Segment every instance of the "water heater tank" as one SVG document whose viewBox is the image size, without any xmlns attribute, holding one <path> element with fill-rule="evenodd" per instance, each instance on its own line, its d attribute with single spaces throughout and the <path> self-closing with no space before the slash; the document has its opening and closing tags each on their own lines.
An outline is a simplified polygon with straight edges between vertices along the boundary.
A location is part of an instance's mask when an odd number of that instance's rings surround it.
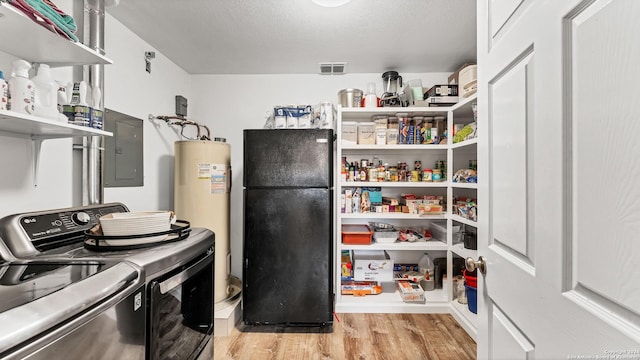
<svg viewBox="0 0 640 360">
<path fill-rule="evenodd" d="M 224 301 L 228 297 L 230 290 L 229 283 L 231 262 L 230 257 L 230 198 L 231 182 L 230 145 L 222 140 L 218 141 L 190 140 L 175 142 L 174 181 L 174 210 L 178 219 L 190 221 L 192 227 L 203 227 L 212 230 L 215 234 L 215 263 L 214 286 L 214 302 Z"/>
</svg>

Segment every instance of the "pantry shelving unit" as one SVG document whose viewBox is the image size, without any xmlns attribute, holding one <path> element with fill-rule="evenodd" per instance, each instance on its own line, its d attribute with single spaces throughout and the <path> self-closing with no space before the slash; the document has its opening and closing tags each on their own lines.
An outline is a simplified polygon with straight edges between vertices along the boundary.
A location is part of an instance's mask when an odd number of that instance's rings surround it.
<svg viewBox="0 0 640 360">
<path fill-rule="evenodd" d="M 68 40 L 38 25 L 11 5 L 1 2 L 0 7 L 0 51 L 4 52 L 33 63 L 44 63 L 54 67 L 77 65 L 104 64 L 112 64 L 111 60 L 82 44 Z M 4 136 L 25 137 L 32 139 L 32 160 L 34 185 L 37 185 L 40 149 L 43 140 L 84 136 L 112 136 L 112 133 L 88 127 L 74 125 L 59 121 L 8 111 L 0 111 L 0 134 Z"/>
<path fill-rule="evenodd" d="M 452 273 L 453 256 L 477 258 L 477 251 L 464 248 L 461 242 L 453 243 L 452 226 L 462 224 L 475 227 L 477 223 L 452 213 L 452 198 L 460 192 L 465 196 L 477 196 L 477 184 L 457 183 L 451 182 L 454 172 L 477 155 L 477 139 L 472 139 L 456 144 L 450 144 L 438 145 L 342 145 L 341 122 L 370 122 L 373 116 L 380 115 L 392 116 L 401 112 L 414 116 L 443 116 L 447 118 L 447 131 L 451 135 L 454 124 L 465 124 L 474 120 L 471 105 L 477 98 L 473 95 L 454 106 L 450 107 L 368 108 L 348 108 L 338 107 L 337 138 L 337 166 L 336 173 L 340 174 L 341 158 L 346 157 L 349 162 L 376 157 L 385 162 L 405 161 L 411 168 L 414 160 L 421 160 L 423 168 L 431 168 L 437 160 L 446 160 L 448 165 L 445 182 L 363 182 L 338 180 L 336 188 L 336 243 L 334 247 L 336 263 L 336 313 L 356 312 L 365 313 L 451 313 L 465 330 L 475 339 L 477 332 L 477 315 L 470 312 L 466 306 L 453 299 L 452 282 L 450 274 L 443 288 L 425 292 L 426 304 L 403 303 L 393 282 L 382 282 L 382 294 L 364 296 L 342 295 L 340 291 L 341 277 L 340 267 L 342 250 L 386 250 L 398 262 L 412 262 L 417 263 L 423 252 L 436 253 L 438 257 L 447 257 L 447 275 Z M 358 187 L 380 187 L 384 196 L 396 196 L 408 192 L 420 195 L 442 195 L 448 200 L 443 215 L 422 215 L 399 213 L 343 213 L 341 207 L 341 195 L 344 189 Z M 373 221 L 391 223 L 398 226 L 428 226 L 430 222 L 436 221 L 447 226 L 446 239 L 434 239 L 429 241 L 382 243 L 373 242 L 369 245 L 342 244 L 341 224 L 365 224 Z"/>
</svg>

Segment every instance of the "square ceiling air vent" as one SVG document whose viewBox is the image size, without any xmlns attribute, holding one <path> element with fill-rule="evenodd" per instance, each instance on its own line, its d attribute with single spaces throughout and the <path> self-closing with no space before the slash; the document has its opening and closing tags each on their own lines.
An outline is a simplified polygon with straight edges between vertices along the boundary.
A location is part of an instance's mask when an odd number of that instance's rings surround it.
<svg viewBox="0 0 640 360">
<path fill-rule="evenodd" d="M 331 63 L 320 63 L 320 74 L 323 75 L 338 75 L 345 74 L 346 66 L 346 62 L 335 62 Z"/>
</svg>

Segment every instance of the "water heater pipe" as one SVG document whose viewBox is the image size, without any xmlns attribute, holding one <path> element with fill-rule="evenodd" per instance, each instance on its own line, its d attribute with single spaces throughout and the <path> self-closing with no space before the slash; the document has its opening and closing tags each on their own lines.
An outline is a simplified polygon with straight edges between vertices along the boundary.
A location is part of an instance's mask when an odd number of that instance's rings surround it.
<svg viewBox="0 0 640 360">
<path fill-rule="evenodd" d="M 103 180 L 103 153 L 104 149 L 102 136 L 88 136 L 83 140 L 82 193 L 82 205 L 88 205 L 99 204 L 103 202 L 103 195 L 104 191 Z M 104 30 L 105 4 L 104 0 L 86 0 L 85 7 L 89 21 L 89 47 L 101 54 L 105 54 L 104 47 Z M 100 64 L 89 65 L 89 84 L 92 89 L 100 89 L 100 99 L 99 103 L 103 105 L 104 83 L 104 65 Z"/>
</svg>

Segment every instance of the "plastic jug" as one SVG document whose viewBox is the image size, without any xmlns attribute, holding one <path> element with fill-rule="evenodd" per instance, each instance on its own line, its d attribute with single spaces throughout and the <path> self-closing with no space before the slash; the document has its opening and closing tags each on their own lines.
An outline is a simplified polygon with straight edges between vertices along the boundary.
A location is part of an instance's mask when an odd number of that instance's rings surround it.
<svg viewBox="0 0 640 360">
<path fill-rule="evenodd" d="M 34 114 L 35 86 L 28 76 L 28 72 L 31 67 L 30 63 L 24 60 L 15 60 L 13 63 L 12 76 L 8 82 L 9 86 L 10 99 L 8 104 L 11 111 L 26 114 Z"/>
<path fill-rule="evenodd" d="M 434 276 L 435 272 L 434 271 L 435 267 L 433 262 L 428 255 L 429 254 L 425 252 L 421 259 L 419 260 L 418 265 L 419 272 L 424 275 L 424 279 L 421 283 L 423 290 L 428 291 L 434 290 L 435 286 Z"/>
<path fill-rule="evenodd" d="M 58 118 L 57 98 L 57 83 L 52 79 L 49 66 L 45 64 L 39 64 L 38 71 L 36 76 L 31 79 L 35 85 L 35 115 L 47 118 L 54 119 L 54 120 Z"/>
<path fill-rule="evenodd" d="M 429 254 L 425 252 L 424 254 L 418 262 L 419 272 L 426 275 L 427 271 L 433 278 L 434 272 L 434 264 L 433 262 L 428 255 Z"/>
</svg>

